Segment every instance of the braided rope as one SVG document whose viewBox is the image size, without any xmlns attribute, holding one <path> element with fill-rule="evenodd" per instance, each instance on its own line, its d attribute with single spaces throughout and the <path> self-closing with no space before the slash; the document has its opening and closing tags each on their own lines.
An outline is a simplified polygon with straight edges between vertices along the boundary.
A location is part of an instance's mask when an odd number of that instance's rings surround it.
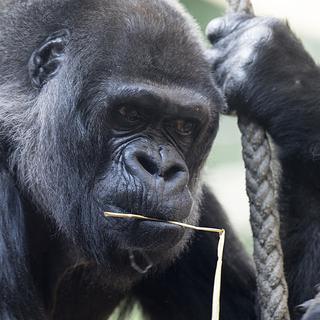
<svg viewBox="0 0 320 320">
<path fill-rule="evenodd" d="M 290 320 L 287 303 L 288 297 L 288 291 L 283 269 L 283 257 L 279 233 L 279 216 L 277 210 L 276 198 L 272 171 L 271 166 L 271 149 L 265 133 L 262 128 L 242 117 L 240 117 L 238 122 L 242 137 L 243 157 L 246 169 L 246 178 L 247 192 L 250 203 L 250 220 L 254 241 L 254 259 L 256 267 L 257 276 L 258 296 L 262 320 Z"/>
<path fill-rule="evenodd" d="M 242 134 L 242 139 L 243 157 L 246 170 L 246 181 L 247 193 L 250 204 L 250 220 L 254 241 L 254 261 L 256 266 L 258 295 L 259 304 L 260 308 L 261 320 L 289 320 L 290 318 L 288 307 L 288 292 L 283 265 L 283 255 L 279 233 L 280 225 L 279 215 L 277 206 L 274 179 L 271 166 L 272 162 L 271 156 L 272 152 L 265 132 L 261 127 L 254 123 L 249 122 L 245 117 L 239 117 L 238 122 L 239 128 Z M 243 12 L 253 14 L 253 10 L 250 0 L 227 0 L 231 11 L 236 12 Z"/>
</svg>

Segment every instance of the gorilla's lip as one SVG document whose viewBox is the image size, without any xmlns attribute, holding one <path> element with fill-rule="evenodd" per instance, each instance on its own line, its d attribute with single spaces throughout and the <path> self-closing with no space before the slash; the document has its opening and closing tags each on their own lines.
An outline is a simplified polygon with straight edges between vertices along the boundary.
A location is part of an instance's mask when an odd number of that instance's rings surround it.
<svg viewBox="0 0 320 320">
<path fill-rule="evenodd" d="M 133 229 L 130 235 L 129 239 L 130 246 L 133 245 L 138 248 L 143 248 L 147 250 L 164 249 L 168 249 L 174 247 L 181 240 L 183 236 L 185 231 L 182 227 L 169 224 L 164 222 L 144 221 L 135 221 L 137 222 L 133 225 Z"/>
<path fill-rule="evenodd" d="M 156 250 L 166 250 L 172 248 L 177 245 L 184 236 L 185 230 L 182 226 L 174 225 L 162 221 L 142 220 L 138 220 L 128 217 L 128 219 L 122 218 L 122 219 L 110 217 L 104 218 L 110 223 L 112 232 L 116 238 L 119 238 L 119 242 L 124 249 L 133 249 Z M 110 211 L 118 213 L 127 213 L 122 209 L 113 207 Z"/>
</svg>

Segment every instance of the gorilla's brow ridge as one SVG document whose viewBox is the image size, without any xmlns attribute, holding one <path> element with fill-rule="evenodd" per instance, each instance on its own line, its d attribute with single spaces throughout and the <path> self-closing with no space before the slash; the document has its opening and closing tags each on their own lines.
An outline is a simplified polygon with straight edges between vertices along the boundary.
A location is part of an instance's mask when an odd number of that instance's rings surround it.
<svg viewBox="0 0 320 320">
<path fill-rule="evenodd" d="M 138 103 L 136 104 L 150 108 L 157 108 L 161 107 L 162 113 L 165 109 L 169 113 L 176 113 L 181 112 L 186 113 L 186 116 L 190 115 L 191 118 L 196 118 L 200 121 L 208 121 L 210 110 L 215 109 L 214 103 L 211 99 L 196 91 L 191 91 L 189 88 L 177 87 L 158 86 L 141 83 L 142 84 L 135 84 L 131 85 L 126 84 L 110 87 L 107 89 L 108 93 L 108 103 L 113 104 Z"/>
</svg>

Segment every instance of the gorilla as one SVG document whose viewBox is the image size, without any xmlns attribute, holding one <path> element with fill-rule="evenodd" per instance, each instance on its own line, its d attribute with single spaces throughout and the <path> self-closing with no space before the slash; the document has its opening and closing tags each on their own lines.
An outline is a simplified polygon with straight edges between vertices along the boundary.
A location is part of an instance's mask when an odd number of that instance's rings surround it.
<svg viewBox="0 0 320 320">
<path fill-rule="evenodd" d="M 252 263 L 234 233 L 218 201 L 201 180 L 202 168 L 218 130 L 219 112 L 230 108 L 246 114 L 263 125 L 278 145 L 283 170 L 280 202 L 283 219 L 283 241 L 292 307 L 312 297 L 314 285 L 319 281 L 318 226 L 318 161 L 317 126 L 319 93 L 319 70 L 286 26 L 268 19 L 261 20 L 241 15 L 226 21 L 213 23 L 209 29 L 213 48 L 209 53 L 209 61 L 196 24 L 175 0 L 7 0 L 0 3 L 0 198 L 0 318 L 4 320 L 44 319 L 107 319 L 118 305 L 122 305 L 122 318 L 135 302 L 139 302 L 147 319 L 210 319 L 213 279 L 216 257 L 217 236 L 192 232 L 170 224 L 126 219 L 105 218 L 103 212 L 139 213 L 154 218 L 178 221 L 196 225 L 222 227 L 227 230 L 221 297 L 221 320 L 258 319 L 254 273 Z M 244 35 L 261 27 L 266 33 L 256 32 L 255 42 Z M 250 54 L 243 55 L 244 43 Z"/>
</svg>

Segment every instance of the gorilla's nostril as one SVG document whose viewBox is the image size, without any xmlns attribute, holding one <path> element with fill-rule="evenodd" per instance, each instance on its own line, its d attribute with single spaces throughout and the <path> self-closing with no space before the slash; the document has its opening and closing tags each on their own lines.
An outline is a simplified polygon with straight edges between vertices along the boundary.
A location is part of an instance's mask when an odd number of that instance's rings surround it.
<svg viewBox="0 0 320 320">
<path fill-rule="evenodd" d="M 137 152 L 133 154 L 133 158 L 131 158 L 133 161 L 130 166 L 132 168 L 137 168 L 136 174 L 142 179 L 147 178 L 146 173 L 152 176 L 162 178 L 166 182 L 171 182 L 175 181 L 177 185 L 182 181 L 188 176 L 187 169 L 173 157 L 166 156 L 165 159 L 158 159 L 154 156 L 143 152 Z"/>
<path fill-rule="evenodd" d="M 156 163 L 151 159 L 149 158 L 145 155 L 140 155 L 136 157 L 138 161 L 145 170 L 152 175 L 157 174 L 158 172 L 158 167 Z"/>
<path fill-rule="evenodd" d="M 169 169 L 164 172 L 163 177 L 166 180 L 170 180 L 174 178 L 180 173 L 184 171 L 182 167 L 178 165 L 173 165 L 173 166 L 169 168 Z"/>
</svg>

